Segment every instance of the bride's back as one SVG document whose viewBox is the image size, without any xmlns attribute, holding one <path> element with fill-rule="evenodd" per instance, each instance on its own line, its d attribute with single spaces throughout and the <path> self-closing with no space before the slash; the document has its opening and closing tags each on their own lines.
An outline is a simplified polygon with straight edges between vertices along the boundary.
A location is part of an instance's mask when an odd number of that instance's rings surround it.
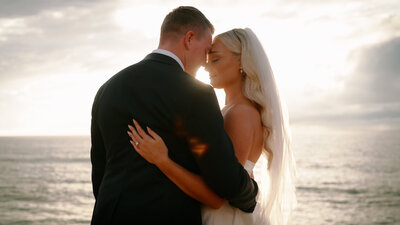
<svg viewBox="0 0 400 225">
<path fill-rule="evenodd" d="M 235 150 L 236 155 L 243 166 L 247 159 L 255 163 L 261 155 L 264 141 L 263 136 L 263 129 L 261 120 L 261 116 L 258 110 L 255 105 L 248 100 L 243 100 L 236 104 L 226 106 L 222 111 L 224 119 L 224 123 L 225 129 L 230 137 L 233 143 Z M 235 131 L 237 129 L 240 131 Z"/>
</svg>

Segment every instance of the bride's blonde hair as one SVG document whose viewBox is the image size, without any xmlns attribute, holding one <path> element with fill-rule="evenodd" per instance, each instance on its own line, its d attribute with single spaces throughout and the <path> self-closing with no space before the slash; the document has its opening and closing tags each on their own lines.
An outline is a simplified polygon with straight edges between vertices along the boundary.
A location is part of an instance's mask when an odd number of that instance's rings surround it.
<svg viewBox="0 0 400 225">
<path fill-rule="evenodd" d="M 280 98 L 273 73 L 270 66 L 269 61 L 261 44 L 251 29 L 248 28 L 244 29 L 234 29 L 215 36 L 234 54 L 240 56 L 243 79 L 242 91 L 245 97 L 254 103 L 260 112 L 264 133 L 264 155 L 268 161 L 268 178 L 269 182 L 264 181 L 264 191 L 262 199 L 258 198 L 260 213 L 263 217 L 267 218 L 270 225 L 287 224 L 289 216 L 296 203 L 294 180 L 295 180 L 295 164 L 293 155 L 290 148 L 290 137 L 287 112 Z"/>
<path fill-rule="evenodd" d="M 273 153 L 268 144 L 268 138 L 272 128 L 271 121 L 271 110 L 267 110 L 267 105 L 268 101 L 262 91 L 261 84 L 259 79 L 259 75 L 256 70 L 255 61 L 252 56 L 251 52 L 251 48 L 247 40 L 246 34 L 243 29 L 235 29 L 222 33 L 216 36 L 216 39 L 220 40 L 235 56 L 240 56 L 243 79 L 243 84 L 242 91 L 245 97 L 252 101 L 260 112 L 263 126 L 264 130 L 264 148 L 267 153 L 268 157 L 268 165 L 270 165 L 273 157 Z"/>
</svg>

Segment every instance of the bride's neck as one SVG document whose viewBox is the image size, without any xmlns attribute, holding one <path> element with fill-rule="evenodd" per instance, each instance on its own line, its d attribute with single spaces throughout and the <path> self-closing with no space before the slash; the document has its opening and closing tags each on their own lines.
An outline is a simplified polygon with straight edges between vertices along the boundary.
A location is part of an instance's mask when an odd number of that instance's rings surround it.
<svg viewBox="0 0 400 225">
<path fill-rule="evenodd" d="M 238 83 L 232 85 L 224 88 L 225 94 L 225 104 L 226 106 L 236 104 L 246 100 L 246 99 L 242 92 L 242 85 L 239 81 Z"/>
</svg>

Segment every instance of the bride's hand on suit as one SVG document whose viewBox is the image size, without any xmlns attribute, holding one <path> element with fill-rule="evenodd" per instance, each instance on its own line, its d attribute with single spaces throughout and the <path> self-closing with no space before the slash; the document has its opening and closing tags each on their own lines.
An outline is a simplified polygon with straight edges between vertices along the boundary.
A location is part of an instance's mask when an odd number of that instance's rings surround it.
<svg viewBox="0 0 400 225">
<path fill-rule="evenodd" d="M 131 139 L 130 141 L 135 150 L 146 160 L 150 163 L 154 164 L 173 182 L 184 192 L 191 197 L 204 204 L 216 209 L 221 207 L 224 204 L 225 200 L 219 197 L 204 181 L 202 177 L 189 171 L 169 158 L 168 153 L 168 149 L 163 140 L 160 136 L 148 127 L 146 127 L 148 135 L 144 130 L 134 119 L 133 121 L 135 127 L 128 125 L 129 129 L 128 134 Z"/>
<path fill-rule="evenodd" d="M 165 144 L 162 138 L 150 128 L 146 127 L 147 131 L 149 135 L 145 132 L 143 128 L 134 120 L 133 121 L 135 127 L 128 125 L 129 129 L 128 134 L 131 139 L 131 143 L 135 150 L 145 159 L 149 162 L 156 165 L 169 161 L 168 153 L 168 149 Z"/>
</svg>

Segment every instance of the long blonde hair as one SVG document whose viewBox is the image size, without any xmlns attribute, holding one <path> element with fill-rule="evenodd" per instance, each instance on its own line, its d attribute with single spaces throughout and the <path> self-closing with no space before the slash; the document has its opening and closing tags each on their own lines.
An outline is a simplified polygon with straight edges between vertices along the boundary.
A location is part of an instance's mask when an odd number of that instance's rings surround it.
<svg viewBox="0 0 400 225">
<path fill-rule="evenodd" d="M 255 177 L 258 183 L 263 183 L 263 187 L 259 187 L 262 197 L 258 196 L 258 211 L 262 218 L 259 218 L 260 222 L 267 220 L 270 225 L 276 225 L 287 224 L 290 213 L 296 204 L 295 187 L 294 183 L 295 179 L 295 161 L 290 146 L 290 135 L 287 110 L 281 100 L 270 64 L 263 47 L 253 31 L 248 28 L 243 29 L 234 29 L 215 36 L 234 54 L 240 56 L 243 78 L 243 82 L 242 91 L 245 97 L 254 103 L 258 108 L 260 112 L 264 133 L 264 140 L 263 155 L 268 160 L 268 164 L 263 166 L 268 170 L 267 178 L 269 182 L 266 182 L 265 176 L 259 180 Z"/>
</svg>

